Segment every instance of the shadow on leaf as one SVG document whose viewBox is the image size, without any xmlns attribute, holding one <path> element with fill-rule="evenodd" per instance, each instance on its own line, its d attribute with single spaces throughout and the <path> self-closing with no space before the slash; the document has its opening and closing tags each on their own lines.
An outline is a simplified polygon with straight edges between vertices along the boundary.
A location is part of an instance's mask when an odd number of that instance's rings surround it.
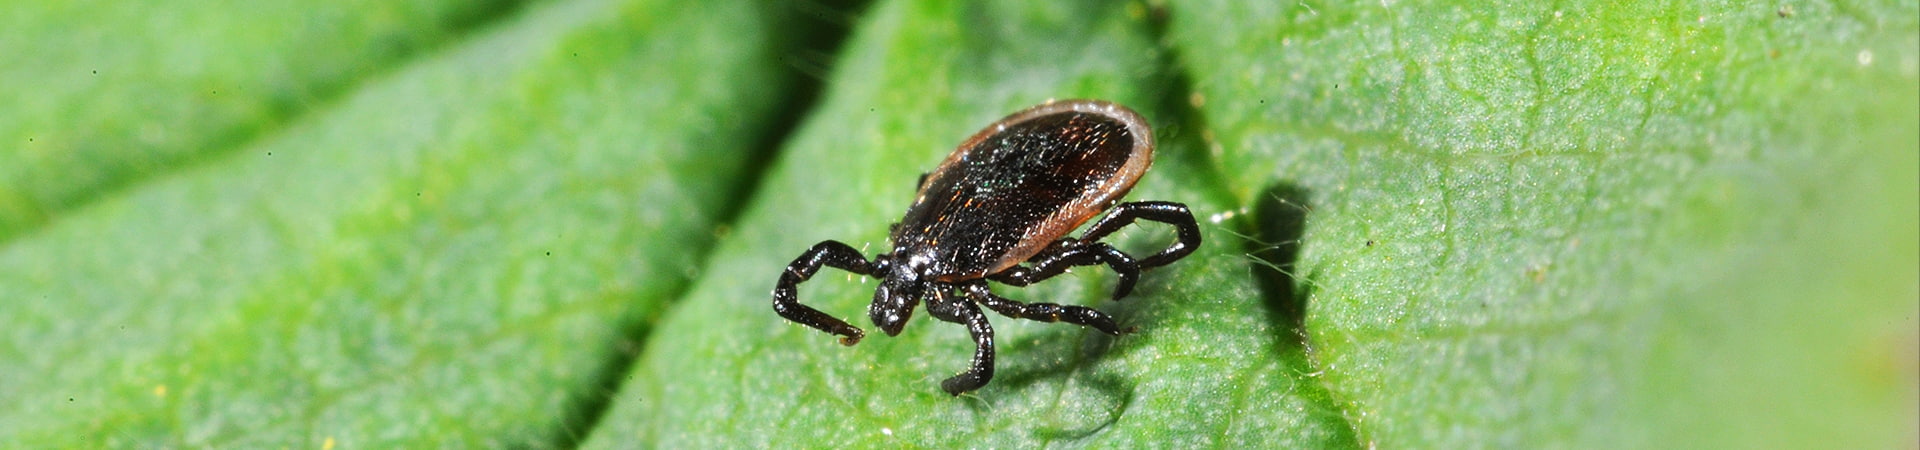
<svg viewBox="0 0 1920 450">
<path fill-rule="evenodd" d="M 1253 208 L 1251 238 L 1245 241 L 1246 251 L 1252 262 L 1250 268 L 1267 306 L 1268 320 L 1283 334 L 1277 339 L 1283 353 L 1305 350 L 1307 337 L 1304 321 L 1312 286 L 1301 288 L 1296 277 L 1296 264 L 1306 223 L 1306 217 L 1311 209 L 1307 203 L 1308 191 L 1301 187 L 1284 183 L 1269 186 L 1258 198 Z"/>
</svg>

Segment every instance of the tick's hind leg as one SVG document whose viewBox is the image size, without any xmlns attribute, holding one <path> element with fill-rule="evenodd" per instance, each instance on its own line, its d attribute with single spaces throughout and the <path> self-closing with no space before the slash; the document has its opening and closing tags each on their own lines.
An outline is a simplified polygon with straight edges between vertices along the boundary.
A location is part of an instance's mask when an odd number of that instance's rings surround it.
<svg viewBox="0 0 1920 450">
<path fill-rule="evenodd" d="M 829 240 L 817 244 L 790 263 L 779 279 L 773 292 L 773 308 L 781 317 L 822 331 L 841 336 L 840 341 L 843 345 L 855 345 L 865 334 L 860 329 L 811 307 L 801 304 L 797 300 L 797 285 L 809 279 L 824 265 L 863 275 L 873 275 L 872 265 L 857 250 L 840 242 Z"/>
<path fill-rule="evenodd" d="M 1081 241 L 1097 241 L 1109 234 L 1140 219 L 1164 223 L 1174 226 L 1177 234 L 1177 242 L 1168 248 L 1138 261 L 1139 269 L 1147 269 L 1165 265 L 1188 255 L 1198 248 L 1201 242 L 1200 232 L 1196 221 L 1187 207 L 1178 203 L 1159 201 L 1143 201 L 1118 204 L 1112 212 L 1098 221 L 1081 236 Z"/>
<path fill-rule="evenodd" d="M 1105 264 L 1114 270 L 1119 277 L 1112 298 L 1117 300 L 1128 295 L 1136 283 L 1142 267 L 1133 258 L 1105 243 L 1084 240 L 1062 239 L 1035 256 L 1027 266 L 1017 266 L 993 275 L 989 279 L 1013 286 L 1026 286 L 1058 275 L 1075 266 Z"/>
<path fill-rule="evenodd" d="M 992 378 L 994 371 L 994 355 L 993 330 L 986 317 L 973 303 L 954 295 L 948 288 L 943 287 L 936 290 L 927 305 L 929 314 L 939 320 L 966 325 L 976 345 L 976 350 L 968 370 L 944 380 L 941 385 L 942 389 L 948 393 L 957 396 L 962 393 L 975 390 L 983 386 Z"/>
<path fill-rule="evenodd" d="M 1120 328 L 1109 315 L 1094 309 L 1080 306 L 1049 303 L 1024 303 L 994 295 L 984 283 L 965 286 L 967 295 L 975 301 L 999 313 L 1008 317 L 1047 322 L 1061 321 L 1093 328 L 1110 335 L 1119 335 L 1133 330 Z"/>
</svg>

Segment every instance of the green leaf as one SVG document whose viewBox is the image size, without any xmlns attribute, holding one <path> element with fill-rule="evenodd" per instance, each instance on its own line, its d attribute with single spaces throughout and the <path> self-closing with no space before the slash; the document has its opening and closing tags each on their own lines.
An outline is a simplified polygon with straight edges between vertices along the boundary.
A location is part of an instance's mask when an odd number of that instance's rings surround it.
<svg viewBox="0 0 1920 450">
<path fill-rule="evenodd" d="M 0 54 L 9 58 L 0 74 L 0 104 L 7 105 L 6 117 L 0 124 L 0 221 L 1 243 L 120 188 L 227 153 L 356 88 L 365 80 L 515 9 L 514 0 L 467 2 L 309 1 L 268 3 L 206 0 L 190 2 L 96 4 L 91 2 L 12 2 L 0 6 Z"/>
<path fill-rule="evenodd" d="M 0 148 L 0 299 L 0 441 L 23 446 L 314 447 L 342 446 L 973 447 L 1912 447 L 1920 378 L 1920 8 L 1910 2 L 1728 4 L 1668 2 L 1099 2 L 880 2 L 844 17 L 831 3 L 557 1 L 514 10 L 456 5 L 297 5 L 251 17 L 219 4 L 171 5 L 156 12 L 29 4 L 10 6 L 0 50 L 35 63 L 0 69 L 0 138 L 17 145 Z M 1147 115 L 1160 141 L 1154 166 L 1128 199 L 1187 202 L 1201 219 L 1205 245 L 1188 259 L 1145 273 L 1133 296 L 1109 302 L 1113 274 L 1092 266 L 1029 288 L 995 287 L 1008 298 L 1096 306 L 1140 331 L 1116 338 L 1068 325 L 995 318 L 999 374 L 986 388 L 954 399 L 937 386 L 965 366 L 973 348 L 964 328 L 920 316 L 897 338 L 874 333 L 854 348 L 773 314 L 768 292 L 785 264 L 814 243 L 833 238 L 877 255 L 921 175 L 982 125 L 1051 97 L 1112 99 Z M 801 301 L 860 325 L 875 282 L 828 269 L 800 288 Z M 1111 238 L 1124 251 L 1151 252 L 1172 240 L 1166 227 L 1146 223 Z M 831 36 L 794 11 L 854 26 L 842 49 L 814 49 Z M 139 40 L 110 40 L 103 30 L 146 30 Z M 95 64 L 127 69 L 88 79 Z"/>
<path fill-rule="evenodd" d="M 196 170 L 185 170 L 67 214 L 52 226 L 0 249 L 0 298 L 8 299 L 0 348 L 0 400 L 0 441 L 33 448 L 85 442 L 85 446 L 249 447 L 563 445 L 583 437 L 649 321 L 685 286 L 739 194 L 743 176 L 792 83 L 764 17 L 747 2 L 581 2 L 537 6 L 448 50 L 402 67 L 320 113 Z"/>
<path fill-rule="evenodd" d="M 1465 7 L 1442 1 L 1340 6 L 1196 2 L 1174 6 L 1171 35 L 1195 81 L 1195 101 L 1211 132 L 1209 146 L 1239 197 L 1255 199 L 1269 183 L 1293 184 L 1310 193 L 1299 270 L 1309 286 L 1305 321 L 1315 366 L 1347 420 L 1370 447 L 1527 447 L 1545 443 L 1583 447 L 1894 447 L 1912 444 L 1916 277 L 1916 104 L 1916 9 L 1910 3 L 1729 5 L 1638 2 L 1515 2 Z"/>
</svg>

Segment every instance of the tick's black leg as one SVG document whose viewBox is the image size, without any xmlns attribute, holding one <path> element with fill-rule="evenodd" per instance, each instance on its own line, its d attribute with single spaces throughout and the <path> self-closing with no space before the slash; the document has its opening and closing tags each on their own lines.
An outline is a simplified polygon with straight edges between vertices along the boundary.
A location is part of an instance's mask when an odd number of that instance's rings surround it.
<svg viewBox="0 0 1920 450">
<path fill-rule="evenodd" d="M 1013 286 L 1026 286 L 1059 275 L 1069 268 L 1076 266 L 1100 264 L 1098 253 L 1090 251 L 1073 238 L 1062 238 L 1030 259 L 1025 266 L 1015 266 L 987 278 Z"/>
<path fill-rule="evenodd" d="M 860 329 L 811 307 L 798 303 L 796 293 L 797 285 L 809 279 L 824 265 L 863 275 L 873 276 L 872 265 L 858 251 L 847 245 L 836 241 L 828 240 L 817 244 L 790 263 L 778 281 L 773 292 L 773 308 L 781 317 L 822 331 L 841 336 L 840 341 L 843 345 L 855 345 L 865 334 Z"/>
<path fill-rule="evenodd" d="M 1112 298 L 1117 300 L 1129 294 L 1137 280 L 1141 267 L 1134 259 L 1105 243 L 1082 240 L 1062 239 L 1034 257 L 1028 266 L 1016 266 L 989 277 L 995 281 L 1014 286 L 1026 286 L 1059 275 L 1072 266 L 1106 264 L 1119 275 Z"/>
<path fill-rule="evenodd" d="M 992 378 L 994 371 L 994 354 L 993 331 L 985 316 L 975 304 L 953 294 L 950 289 L 944 286 L 937 290 L 927 305 L 929 314 L 939 320 L 967 325 L 971 335 L 976 344 L 976 350 L 969 369 L 942 382 L 941 386 L 943 390 L 952 395 L 958 396 L 962 393 L 975 390 L 983 386 Z"/>
<path fill-rule="evenodd" d="M 1159 201 L 1120 203 L 1112 212 L 1098 221 L 1081 237 L 1081 241 L 1097 241 L 1109 234 L 1140 219 L 1164 223 L 1175 226 L 1177 234 L 1177 243 L 1162 251 L 1138 261 L 1139 268 L 1146 269 L 1162 266 L 1184 257 L 1196 250 L 1202 241 L 1196 221 L 1188 208 L 1178 203 Z"/>
<path fill-rule="evenodd" d="M 985 284 L 973 284 L 965 287 L 967 295 L 975 301 L 1001 314 L 1009 317 L 1046 322 L 1064 321 L 1070 323 L 1090 327 L 1111 335 L 1119 335 L 1132 330 L 1120 328 L 1110 316 L 1095 309 L 1079 306 L 1048 303 L 1022 303 L 993 294 Z"/>
</svg>

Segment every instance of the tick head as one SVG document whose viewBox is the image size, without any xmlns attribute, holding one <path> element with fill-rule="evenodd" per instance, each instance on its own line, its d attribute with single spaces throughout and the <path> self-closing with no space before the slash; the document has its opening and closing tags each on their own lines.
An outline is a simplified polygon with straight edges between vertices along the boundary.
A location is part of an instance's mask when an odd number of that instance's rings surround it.
<svg viewBox="0 0 1920 450">
<path fill-rule="evenodd" d="M 918 271 L 919 266 L 910 259 L 902 263 L 890 264 L 875 292 L 874 298 L 869 310 L 869 315 L 872 322 L 889 336 L 896 336 L 905 326 L 924 291 L 924 283 Z"/>
</svg>

